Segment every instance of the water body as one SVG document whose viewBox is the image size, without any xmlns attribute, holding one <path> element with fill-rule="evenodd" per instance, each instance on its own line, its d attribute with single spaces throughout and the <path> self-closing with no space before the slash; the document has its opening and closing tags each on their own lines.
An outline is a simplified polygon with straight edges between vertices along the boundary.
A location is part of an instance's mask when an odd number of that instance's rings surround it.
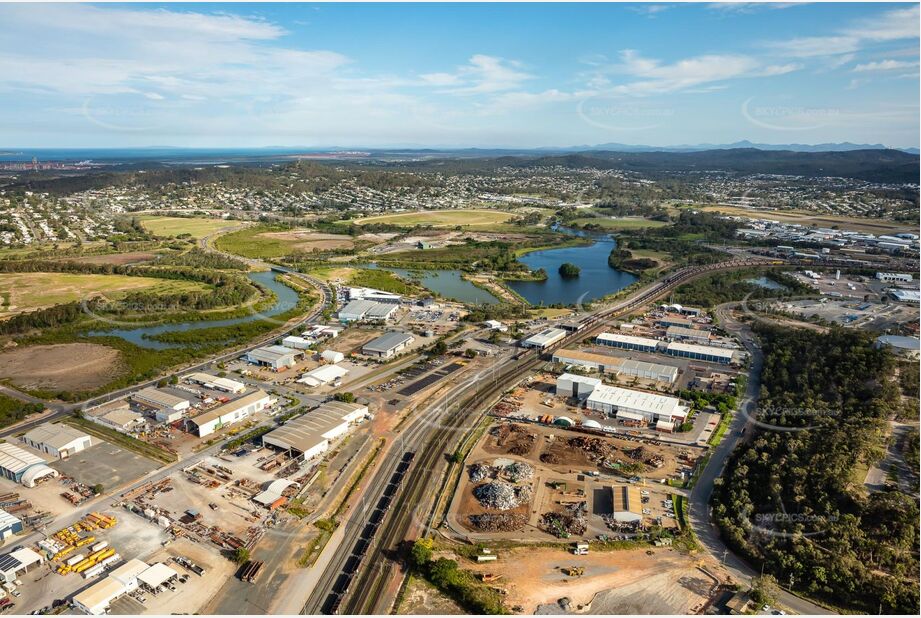
<svg viewBox="0 0 921 618">
<path fill-rule="evenodd" d="M 509 281 L 507 285 L 533 305 L 549 305 L 554 304 L 571 305 L 581 302 L 587 302 L 616 292 L 634 283 L 638 279 L 635 275 L 609 267 L 607 260 L 612 249 L 616 247 L 616 242 L 610 235 L 598 235 L 565 228 L 557 228 L 558 231 L 578 236 L 591 238 L 595 241 L 593 245 L 542 250 L 529 253 L 518 259 L 532 270 L 544 268 L 549 277 L 544 281 Z M 566 262 L 574 264 L 581 269 L 579 277 L 566 279 L 558 273 L 559 265 Z"/>
<path fill-rule="evenodd" d="M 236 318 L 210 321 L 181 322 L 132 328 L 120 328 L 111 330 L 90 332 L 88 336 L 115 336 L 120 337 L 140 347 L 157 350 L 180 347 L 181 344 L 167 343 L 149 339 L 145 337 L 171 332 L 182 332 L 217 327 L 224 327 L 259 320 L 267 320 L 296 306 L 299 300 L 298 293 L 291 288 L 275 280 L 276 273 L 272 271 L 248 273 L 251 280 L 273 291 L 276 296 L 276 303 L 267 310 Z"/>
<path fill-rule="evenodd" d="M 501 301 L 488 291 L 462 278 L 460 270 L 413 270 L 380 266 L 376 264 L 363 264 L 356 267 L 374 269 L 379 268 L 384 269 L 406 280 L 416 281 L 426 288 L 441 295 L 442 297 L 469 304 L 497 304 Z"/>
<path fill-rule="evenodd" d="M 747 279 L 746 282 L 771 290 L 783 290 L 787 287 L 765 276 L 762 276 L 757 278 Z"/>
</svg>

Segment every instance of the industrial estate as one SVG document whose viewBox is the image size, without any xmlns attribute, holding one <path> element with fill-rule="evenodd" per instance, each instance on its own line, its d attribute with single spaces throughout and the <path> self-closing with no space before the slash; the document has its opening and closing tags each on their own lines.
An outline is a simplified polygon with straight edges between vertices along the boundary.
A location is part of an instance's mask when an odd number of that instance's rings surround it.
<svg viewBox="0 0 921 618">
<path fill-rule="evenodd" d="M 363 149 L 83 152 L 13 149 L 0 158 L 0 612 L 10 615 L 465 614 L 911 614 L 919 611 L 919 156 L 910 151 L 848 145 L 634 149 L 616 145 L 555 150 Z M 259 18 L 253 39 L 275 37 L 270 20 Z M 419 77 L 453 89 L 459 77 L 438 74 Z M 671 70 L 625 52 L 623 62 Z M 221 32 L 243 26 L 222 13 Z M 286 54 L 286 66 L 309 62 Z"/>
</svg>

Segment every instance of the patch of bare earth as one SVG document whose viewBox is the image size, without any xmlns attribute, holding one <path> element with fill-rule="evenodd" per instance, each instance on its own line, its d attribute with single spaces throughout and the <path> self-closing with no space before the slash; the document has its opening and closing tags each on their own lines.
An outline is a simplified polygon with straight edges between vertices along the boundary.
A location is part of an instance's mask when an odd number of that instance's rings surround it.
<svg viewBox="0 0 921 618">
<path fill-rule="evenodd" d="M 119 351 L 106 346 L 86 343 L 39 345 L 12 349 L 0 352 L 0 379 L 7 379 L 14 386 L 28 390 L 58 390 L 81 391 L 94 389 L 109 382 L 118 376 L 123 370 Z"/>
<path fill-rule="evenodd" d="M 461 615 L 466 613 L 458 604 L 424 580 L 418 577 L 412 577 L 407 584 L 407 587 L 403 601 L 399 607 L 398 614 L 403 615 Z"/>
<path fill-rule="evenodd" d="M 349 235 L 327 234 L 311 232 L 286 231 L 284 232 L 265 232 L 258 235 L 260 236 L 290 242 L 294 242 L 294 248 L 303 251 L 311 251 L 315 249 L 324 250 L 347 248 L 352 248 L 355 244 Z"/>
</svg>

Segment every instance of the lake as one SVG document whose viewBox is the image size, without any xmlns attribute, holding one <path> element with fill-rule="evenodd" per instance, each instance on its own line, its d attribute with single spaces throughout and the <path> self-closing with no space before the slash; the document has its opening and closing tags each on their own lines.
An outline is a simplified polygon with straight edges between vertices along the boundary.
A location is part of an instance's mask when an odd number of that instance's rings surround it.
<svg viewBox="0 0 921 618">
<path fill-rule="evenodd" d="M 118 336 L 142 348 L 159 350 L 178 347 L 182 344 L 167 343 L 149 339 L 145 337 L 171 332 L 182 332 L 215 327 L 224 327 L 256 320 L 267 320 L 296 306 L 299 300 L 298 293 L 291 288 L 275 280 L 276 273 L 272 271 L 248 273 L 250 279 L 275 293 L 277 302 L 266 311 L 250 314 L 242 317 L 210 321 L 181 322 L 131 328 L 121 328 L 110 330 L 89 332 L 88 336 Z"/>
<path fill-rule="evenodd" d="M 542 250 L 529 253 L 518 259 L 532 270 L 544 268 L 549 277 L 544 281 L 508 281 L 507 285 L 533 305 L 550 305 L 554 304 L 571 305 L 581 302 L 587 302 L 616 292 L 637 281 L 638 276 L 609 267 L 607 260 L 612 249 L 616 247 L 616 242 L 610 235 L 596 235 L 566 228 L 557 228 L 558 231 L 582 237 L 592 238 L 595 242 L 591 245 Z M 580 277 L 564 278 L 558 272 L 559 266 L 567 261 L 581 268 Z"/>
<path fill-rule="evenodd" d="M 501 301 L 488 291 L 462 278 L 460 271 L 456 270 L 419 270 L 415 271 L 407 269 L 380 266 L 373 264 L 359 264 L 358 268 L 384 269 L 404 279 L 417 282 L 426 288 L 441 295 L 442 297 L 470 304 L 497 304 Z"/>
</svg>

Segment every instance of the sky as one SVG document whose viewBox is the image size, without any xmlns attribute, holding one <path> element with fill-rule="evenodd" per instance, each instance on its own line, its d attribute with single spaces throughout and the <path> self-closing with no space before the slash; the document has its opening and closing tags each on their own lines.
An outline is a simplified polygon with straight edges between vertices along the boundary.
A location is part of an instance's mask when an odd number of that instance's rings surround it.
<svg viewBox="0 0 921 618">
<path fill-rule="evenodd" d="M 919 7 L 917 3 L 557 4 L 4 4 L 0 4 L 0 147 L 86 148 L 164 146 L 212 148 L 259 147 L 477 147 L 538 148 L 614 143 L 662 146 L 750 141 L 773 144 L 842 142 L 881 143 L 891 147 L 919 147 Z"/>
</svg>

